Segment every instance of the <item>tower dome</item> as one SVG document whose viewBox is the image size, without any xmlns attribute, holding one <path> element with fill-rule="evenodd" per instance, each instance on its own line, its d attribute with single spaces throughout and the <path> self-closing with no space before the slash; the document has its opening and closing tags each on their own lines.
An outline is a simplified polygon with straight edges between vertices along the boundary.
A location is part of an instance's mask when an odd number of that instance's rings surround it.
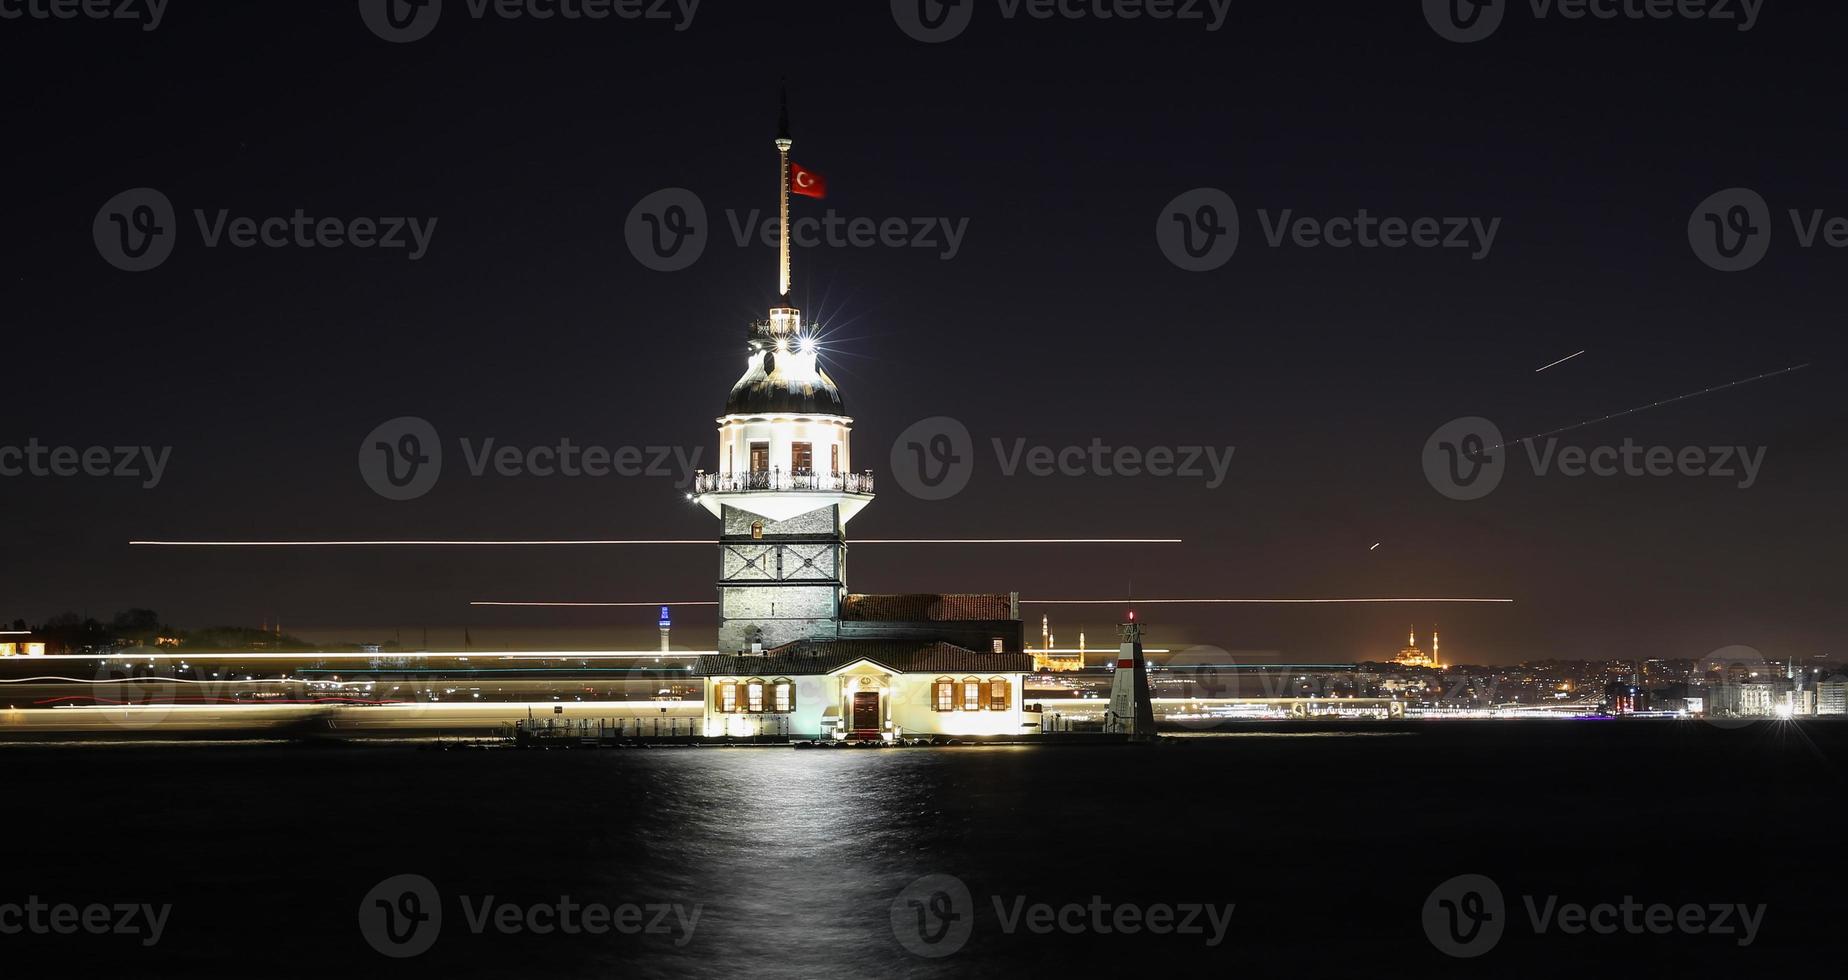
<svg viewBox="0 0 1848 980">
<path fill-rule="evenodd" d="M 726 416 L 768 414 L 846 416 L 846 412 L 840 390 L 819 364 L 818 353 L 812 339 L 802 333 L 799 311 L 784 305 L 771 309 L 769 318 L 752 325 L 749 344 L 749 359 L 745 372 L 731 389 L 725 408 Z"/>
</svg>

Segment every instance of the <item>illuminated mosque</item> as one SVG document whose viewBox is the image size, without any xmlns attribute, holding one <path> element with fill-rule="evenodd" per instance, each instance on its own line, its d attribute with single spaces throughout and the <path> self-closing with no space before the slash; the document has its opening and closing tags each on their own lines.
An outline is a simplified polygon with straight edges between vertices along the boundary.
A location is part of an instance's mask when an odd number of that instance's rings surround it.
<svg viewBox="0 0 1848 980">
<path fill-rule="evenodd" d="M 1439 658 L 1439 633 L 1434 625 L 1431 634 L 1431 649 L 1428 655 L 1418 646 L 1414 625 L 1408 635 L 1408 646 L 1400 651 L 1393 661 L 1396 665 L 1412 667 L 1441 668 L 1443 665 Z"/>
</svg>

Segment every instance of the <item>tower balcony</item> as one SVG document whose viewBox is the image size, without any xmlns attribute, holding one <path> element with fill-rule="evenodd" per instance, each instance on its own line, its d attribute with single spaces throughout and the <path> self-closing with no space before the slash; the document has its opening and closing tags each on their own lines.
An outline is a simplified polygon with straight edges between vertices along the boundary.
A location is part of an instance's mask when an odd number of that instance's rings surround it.
<svg viewBox="0 0 1848 980">
<path fill-rule="evenodd" d="M 695 495 L 712 492 L 833 492 L 871 495 L 874 491 L 874 477 L 871 471 L 855 472 L 785 472 L 777 469 L 729 473 L 699 471 L 696 475 L 694 490 Z"/>
<path fill-rule="evenodd" d="M 874 495 L 874 477 L 871 471 L 854 472 L 788 471 L 775 469 L 708 473 L 702 470 L 696 474 L 691 496 L 717 517 L 726 503 L 774 520 L 782 520 L 837 503 L 841 508 L 841 519 L 844 523 L 871 501 Z"/>
</svg>

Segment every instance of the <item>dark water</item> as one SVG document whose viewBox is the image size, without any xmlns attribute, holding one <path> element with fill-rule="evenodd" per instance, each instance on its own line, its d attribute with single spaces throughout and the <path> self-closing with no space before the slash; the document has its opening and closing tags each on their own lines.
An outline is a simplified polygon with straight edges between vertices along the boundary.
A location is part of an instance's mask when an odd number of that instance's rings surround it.
<svg viewBox="0 0 1848 980">
<path fill-rule="evenodd" d="M 1417 724 L 1312 735 L 1268 727 L 1150 747 L 799 751 L 774 749 L 433 753 L 402 745 L 0 747 L 10 833 L 0 903 L 172 903 L 164 935 L 145 949 L 137 936 L 0 936 L 5 962 L 130 975 L 732 976 L 819 977 L 1144 974 L 1298 976 L 1677 973 L 1706 977 L 1838 966 L 1846 871 L 1839 794 L 1848 725 L 1762 724 L 1730 731 L 1698 723 L 1549 723 Z M 1750 946 L 1737 934 L 1535 934 L 1520 896 L 1570 903 L 1764 904 L 1763 920 Z M 591 935 L 471 933 L 465 910 L 490 895 L 502 903 L 699 906 L 692 932 Z M 1114 906 L 1235 905 L 1218 945 L 1203 913 L 1200 934 L 1098 934 L 1087 910 L 1079 934 L 1007 932 L 996 905 L 1090 903 Z M 1427 939 L 1420 910 L 1437 884 L 1463 872 L 1489 875 L 1505 895 L 1503 938 L 1479 959 L 1450 959 Z M 427 953 L 387 960 L 361 935 L 361 902 L 380 880 L 407 872 L 426 876 L 439 891 L 443 920 Z M 952 875 L 967 886 L 971 907 L 923 903 L 929 931 L 947 923 L 933 912 L 969 910 L 967 942 L 941 960 L 915 956 L 896 937 L 918 938 L 916 909 L 893 901 L 921 875 Z"/>
</svg>

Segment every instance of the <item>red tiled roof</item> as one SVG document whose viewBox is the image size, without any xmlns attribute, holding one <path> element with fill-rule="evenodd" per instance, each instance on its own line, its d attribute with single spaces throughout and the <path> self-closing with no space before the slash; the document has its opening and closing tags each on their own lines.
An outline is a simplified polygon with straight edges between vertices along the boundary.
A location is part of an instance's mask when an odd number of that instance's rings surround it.
<svg viewBox="0 0 1848 980">
<path fill-rule="evenodd" d="M 996 594 L 849 594 L 844 599 L 840 619 L 850 621 L 917 622 L 982 621 L 1005 621 L 1013 618 L 1012 598 L 1008 593 Z"/>
<path fill-rule="evenodd" d="M 886 640 L 802 640 L 773 648 L 762 655 L 706 655 L 699 658 L 692 673 L 703 676 L 744 676 L 813 675 L 826 674 L 861 659 L 870 660 L 890 670 L 908 673 L 1027 673 L 1033 670 L 1031 655 L 978 652 L 940 641 Z"/>
</svg>

